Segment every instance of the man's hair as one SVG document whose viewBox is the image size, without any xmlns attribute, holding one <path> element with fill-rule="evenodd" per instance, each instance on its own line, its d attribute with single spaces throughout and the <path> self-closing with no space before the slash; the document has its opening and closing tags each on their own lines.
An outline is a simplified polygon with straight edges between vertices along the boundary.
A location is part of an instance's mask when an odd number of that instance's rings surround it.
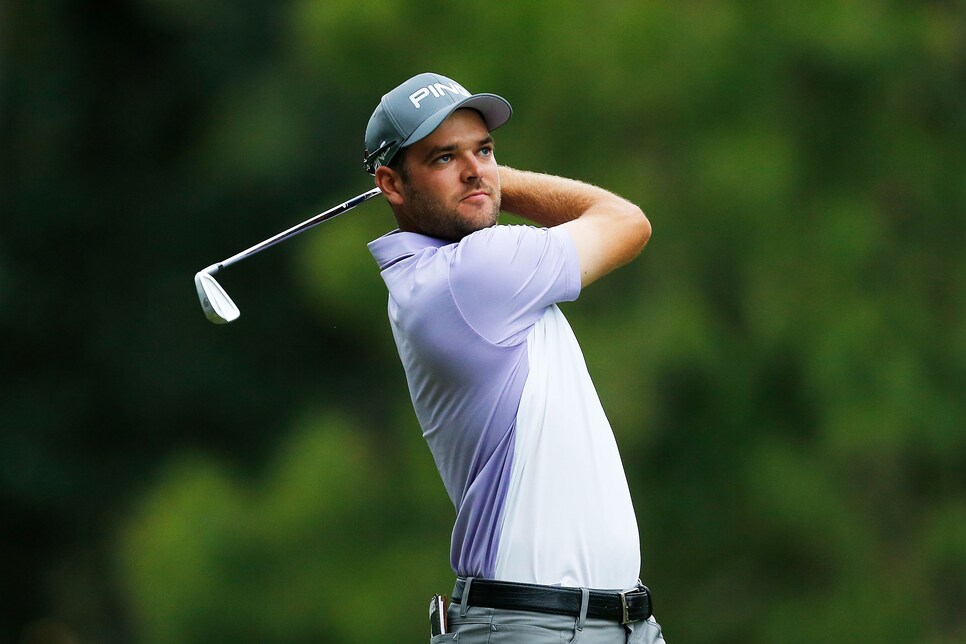
<svg viewBox="0 0 966 644">
<path fill-rule="evenodd" d="M 401 177 L 403 183 L 408 183 L 409 177 L 408 167 L 406 158 L 407 148 L 400 148 L 387 165 L 387 166 L 397 172 Z"/>
</svg>

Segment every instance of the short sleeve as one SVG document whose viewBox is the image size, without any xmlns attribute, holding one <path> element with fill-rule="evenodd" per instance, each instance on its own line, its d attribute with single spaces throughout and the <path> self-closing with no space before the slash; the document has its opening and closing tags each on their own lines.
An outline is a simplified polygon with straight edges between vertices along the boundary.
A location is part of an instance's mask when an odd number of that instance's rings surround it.
<svg viewBox="0 0 966 644">
<path fill-rule="evenodd" d="M 487 341 L 501 345 L 513 345 L 523 340 L 531 328 L 549 307 L 559 302 L 576 300 L 580 292 L 579 263 L 574 242 L 564 230 L 505 225 L 487 228 L 467 236 L 456 245 L 450 269 L 450 286 L 455 301 L 467 323 Z"/>
</svg>

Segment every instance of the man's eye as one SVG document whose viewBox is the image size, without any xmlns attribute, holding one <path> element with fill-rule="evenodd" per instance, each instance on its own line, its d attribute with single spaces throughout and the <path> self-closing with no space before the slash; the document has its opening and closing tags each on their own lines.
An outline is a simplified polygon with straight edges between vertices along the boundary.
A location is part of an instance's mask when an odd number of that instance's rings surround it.
<svg viewBox="0 0 966 644">
<path fill-rule="evenodd" d="M 494 149 L 487 147 L 480 149 L 480 154 L 484 156 L 488 156 L 492 155 Z"/>
<path fill-rule="evenodd" d="M 445 163 L 449 162 L 452 158 L 452 155 L 446 154 L 447 155 L 442 155 L 436 159 L 437 164 L 438 163 Z"/>
</svg>

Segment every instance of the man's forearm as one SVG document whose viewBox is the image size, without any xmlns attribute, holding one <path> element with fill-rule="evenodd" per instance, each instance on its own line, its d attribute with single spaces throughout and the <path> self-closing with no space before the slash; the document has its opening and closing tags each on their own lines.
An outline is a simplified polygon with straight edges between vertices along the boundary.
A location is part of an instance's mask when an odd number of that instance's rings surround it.
<svg viewBox="0 0 966 644">
<path fill-rule="evenodd" d="M 502 209 L 525 218 L 541 226 L 564 228 L 575 243 L 581 271 L 581 284 L 585 287 L 638 255 L 650 238 L 651 230 L 649 221 L 639 207 L 616 195 L 600 188 L 574 180 L 500 167 Z"/>
<path fill-rule="evenodd" d="M 598 203 L 621 199 L 606 190 L 575 180 L 549 175 L 513 169 L 502 165 L 499 170 L 500 174 L 502 194 L 502 210 L 515 214 L 542 226 L 551 227 L 575 219 Z"/>
</svg>

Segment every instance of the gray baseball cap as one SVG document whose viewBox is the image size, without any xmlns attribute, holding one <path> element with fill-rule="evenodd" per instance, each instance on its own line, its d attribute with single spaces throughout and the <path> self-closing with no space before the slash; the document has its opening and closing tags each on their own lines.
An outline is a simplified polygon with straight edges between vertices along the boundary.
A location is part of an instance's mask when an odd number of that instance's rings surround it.
<svg viewBox="0 0 966 644">
<path fill-rule="evenodd" d="M 502 125 L 510 118 L 512 111 L 510 104 L 500 96 L 488 93 L 472 94 L 456 82 L 442 75 L 426 72 L 411 78 L 384 95 L 369 120 L 365 135 L 364 168 L 372 175 L 379 166 L 388 164 L 400 149 L 408 146 L 428 136 L 451 114 L 458 108 L 473 108 L 481 114 L 488 130 L 492 131 Z"/>
</svg>

